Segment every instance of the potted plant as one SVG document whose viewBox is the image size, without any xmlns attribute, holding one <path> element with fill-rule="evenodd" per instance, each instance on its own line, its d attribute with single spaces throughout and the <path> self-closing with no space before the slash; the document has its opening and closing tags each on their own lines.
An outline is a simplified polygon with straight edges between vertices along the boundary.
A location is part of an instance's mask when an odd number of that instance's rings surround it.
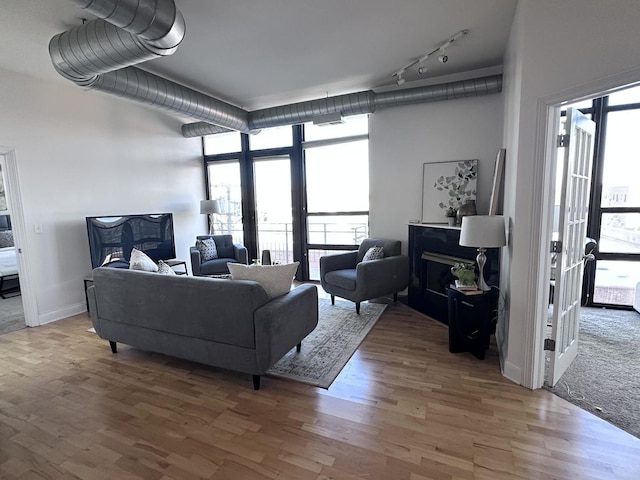
<svg viewBox="0 0 640 480">
<path fill-rule="evenodd" d="M 456 287 L 470 287 L 476 288 L 475 277 L 475 263 L 468 263 L 458 262 L 460 263 L 455 263 L 451 269 L 451 273 L 457 278 L 456 283 Z"/>
<path fill-rule="evenodd" d="M 453 207 L 448 207 L 445 213 L 446 216 L 448 221 L 448 225 L 451 226 L 455 226 L 456 224 L 457 210 Z"/>
</svg>

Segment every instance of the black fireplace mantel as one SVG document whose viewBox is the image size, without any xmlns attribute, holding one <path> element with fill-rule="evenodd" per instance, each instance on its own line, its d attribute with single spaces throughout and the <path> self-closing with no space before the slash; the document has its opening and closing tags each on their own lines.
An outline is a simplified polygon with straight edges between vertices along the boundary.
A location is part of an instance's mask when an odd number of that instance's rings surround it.
<svg viewBox="0 0 640 480">
<path fill-rule="evenodd" d="M 459 246 L 460 227 L 451 227 L 447 225 L 431 224 L 409 224 L 409 233 L 410 282 L 408 289 L 408 298 L 409 306 L 443 323 L 448 324 L 448 315 L 446 286 L 454 282 L 455 278 L 450 272 L 448 268 L 441 268 L 437 282 L 433 285 L 434 279 L 433 266 L 430 259 L 439 256 L 471 262 L 475 262 L 477 254 L 477 248 Z M 488 284 L 498 286 L 499 276 L 499 248 L 491 248 L 486 251 L 487 261 L 484 268 L 485 278 Z"/>
</svg>

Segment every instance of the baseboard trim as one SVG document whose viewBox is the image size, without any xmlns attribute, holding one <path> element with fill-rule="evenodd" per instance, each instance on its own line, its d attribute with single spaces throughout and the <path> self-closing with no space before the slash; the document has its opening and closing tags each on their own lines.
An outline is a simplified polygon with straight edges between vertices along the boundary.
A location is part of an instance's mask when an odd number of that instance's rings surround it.
<svg viewBox="0 0 640 480">
<path fill-rule="evenodd" d="M 517 384 L 522 386 L 522 369 L 509 361 L 505 361 L 503 371 L 503 376 Z"/>
<path fill-rule="evenodd" d="M 43 314 L 39 315 L 38 318 L 39 325 L 44 325 L 50 323 L 75 315 L 82 313 L 87 311 L 85 302 L 82 302 L 75 304 Z"/>
</svg>

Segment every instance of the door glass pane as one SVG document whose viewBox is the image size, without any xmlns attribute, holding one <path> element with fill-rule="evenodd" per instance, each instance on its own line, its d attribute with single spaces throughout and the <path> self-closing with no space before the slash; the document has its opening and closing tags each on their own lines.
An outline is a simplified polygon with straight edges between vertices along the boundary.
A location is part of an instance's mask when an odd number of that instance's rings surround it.
<svg viewBox="0 0 640 480">
<path fill-rule="evenodd" d="M 210 198 L 218 201 L 219 206 L 221 213 L 217 214 L 213 214 L 214 230 L 215 234 L 229 234 L 233 235 L 234 243 L 244 243 L 242 219 L 242 211 L 240 169 L 239 161 L 221 162 L 211 163 L 207 166 L 210 185 Z"/>
<path fill-rule="evenodd" d="M 259 256 L 265 250 L 270 250 L 272 262 L 289 263 L 293 262 L 292 208 L 291 192 L 290 159 L 286 157 L 273 157 L 256 160 L 254 164 L 254 171 L 258 236 L 258 252 Z"/>
<path fill-rule="evenodd" d="M 308 212 L 312 213 L 325 212 L 341 212 L 368 211 L 369 206 L 368 140 L 305 149 L 306 165 L 307 197 Z"/>
<path fill-rule="evenodd" d="M 250 150 L 257 150 L 291 146 L 293 141 L 292 134 L 293 130 L 291 125 L 284 126 L 265 129 L 258 133 L 249 135 Z"/>
<path fill-rule="evenodd" d="M 640 253 L 640 213 L 603 213 L 602 215 L 599 251 L 609 253 Z"/>
<path fill-rule="evenodd" d="M 367 134 L 368 132 L 368 115 L 361 115 L 344 117 L 344 123 L 335 125 L 315 125 L 311 123 L 304 124 L 305 141 L 311 141 L 338 138 Z"/>
<path fill-rule="evenodd" d="M 359 245 L 368 235 L 368 215 L 322 216 L 308 215 L 308 243 L 314 244 L 353 245 Z"/>
<path fill-rule="evenodd" d="M 610 112 L 608 118 L 605 147 L 604 167 L 603 172 L 602 207 L 640 207 L 640 159 L 637 154 L 640 150 L 640 137 L 637 133 L 637 127 L 640 123 L 640 109 L 616 112 Z"/>
<path fill-rule="evenodd" d="M 241 134 L 238 132 L 230 132 L 203 136 L 204 146 L 204 155 L 210 155 L 240 152 L 241 150 Z"/>
<path fill-rule="evenodd" d="M 623 305 L 631 306 L 633 303 L 636 286 L 640 281 L 640 261 L 610 261 L 598 260 L 596 265 L 595 284 L 593 300 L 596 303 Z"/>
<path fill-rule="evenodd" d="M 308 249 L 309 275 L 309 279 L 312 280 L 319 281 L 320 279 L 319 260 L 321 256 L 341 253 L 345 253 L 345 250 L 337 251 L 339 250 L 313 249 Z"/>
</svg>

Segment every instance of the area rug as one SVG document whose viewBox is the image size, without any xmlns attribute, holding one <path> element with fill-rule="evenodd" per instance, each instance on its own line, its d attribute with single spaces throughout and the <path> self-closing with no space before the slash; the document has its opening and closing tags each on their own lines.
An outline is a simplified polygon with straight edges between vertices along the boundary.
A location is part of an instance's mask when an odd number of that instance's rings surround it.
<svg viewBox="0 0 640 480">
<path fill-rule="evenodd" d="M 21 296 L 17 295 L 4 299 L 0 299 L 0 334 L 2 334 L 21 329 L 26 327 L 22 300 Z"/>
<path fill-rule="evenodd" d="M 625 311 L 591 308 L 581 308 L 577 357 L 551 391 L 555 394 L 632 434 L 640 439 L 640 314 L 634 311 Z"/>
<path fill-rule="evenodd" d="M 354 303 L 337 300 L 335 305 L 331 305 L 330 300 L 320 298 L 319 303 L 319 320 L 316 329 L 302 341 L 302 349 L 299 354 L 295 348 L 290 351 L 271 368 L 266 373 L 270 375 L 290 379 L 326 389 L 330 386 L 385 310 L 386 304 L 362 303 L 359 316 L 356 312 Z"/>
</svg>

